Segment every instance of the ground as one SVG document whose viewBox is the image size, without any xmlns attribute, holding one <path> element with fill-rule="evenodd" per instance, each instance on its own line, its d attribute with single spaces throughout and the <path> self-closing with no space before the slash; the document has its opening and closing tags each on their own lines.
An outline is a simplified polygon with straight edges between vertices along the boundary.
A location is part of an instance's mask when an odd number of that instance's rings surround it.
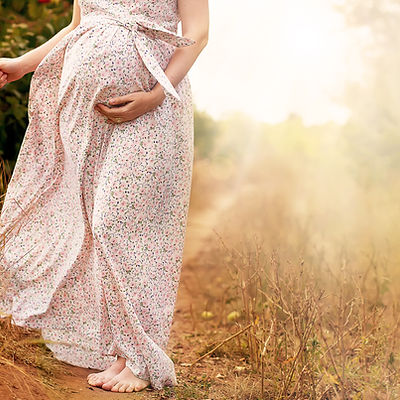
<svg viewBox="0 0 400 400">
<path fill-rule="evenodd" d="M 219 272 L 205 261 L 207 253 L 215 244 L 218 239 L 214 232 L 214 227 L 222 208 L 227 207 L 227 201 L 220 200 L 199 212 L 190 212 L 188 222 L 181 279 L 169 345 L 169 353 L 174 361 L 178 380 L 178 387 L 157 391 L 148 388 L 139 393 L 113 393 L 88 385 L 85 378 L 92 370 L 72 366 L 61 362 L 62 370 L 49 379 L 47 389 L 43 391 L 43 385 L 34 383 L 31 378 L 36 376 L 43 381 L 46 377 L 34 368 L 16 363 L 21 370 L 16 370 L 14 366 L 0 365 L 0 399 L 9 400 L 80 399 L 86 400 L 120 398 L 159 399 L 258 399 L 250 393 L 258 391 L 258 382 L 250 373 L 250 367 L 243 356 L 239 354 L 227 354 L 221 349 L 191 366 L 188 366 L 225 338 L 237 331 L 238 327 L 220 327 L 212 321 L 205 321 L 200 317 L 205 289 L 202 285 L 218 284 Z M 23 374 L 29 374 L 29 379 Z"/>
</svg>

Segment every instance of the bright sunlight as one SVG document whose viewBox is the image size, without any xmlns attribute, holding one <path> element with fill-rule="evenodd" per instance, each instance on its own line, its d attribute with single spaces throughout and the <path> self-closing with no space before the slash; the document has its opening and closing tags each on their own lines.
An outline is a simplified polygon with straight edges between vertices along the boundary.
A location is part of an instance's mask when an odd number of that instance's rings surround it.
<svg viewBox="0 0 400 400">
<path fill-rule="evenodd" d="M 290 112 L 301 115 L 306 124 L 319 123 L 332 120 L 338 123 L 344 123 L 349 115 L 348 109 L 340 103 L 345 85 L 350 81 L 359 79 L 362 73 L 362 67 L 355 38 L 352 33 L 345 25 L 342 15 L 334 10 L 332 1 L 308 0 L 297 1 L 285 0 L 278 2 L 267 0 L 254 0 L 243 5 L 239 0 L 220 0 L 210 3 L 211 26 L 209 44 L 190 73 L 195 98 L 197 105 L 216 117 L 232 110 L 242 110 L 258 120 L 273 123 L 285 120 Z M 208 76 L 210 85 L 204 85 L 203 76 Z"/>
</svg>

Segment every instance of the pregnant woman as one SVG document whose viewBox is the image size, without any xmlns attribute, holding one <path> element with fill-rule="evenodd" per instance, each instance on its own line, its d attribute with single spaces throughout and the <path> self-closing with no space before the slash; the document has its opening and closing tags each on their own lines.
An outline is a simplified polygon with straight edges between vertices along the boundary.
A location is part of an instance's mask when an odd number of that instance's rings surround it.
<svg viewBox="0 0 400 400">
<path fill-rule="evenodd" d="M 40 329 L 55 357 L 73 365 L 101 370 L 88 376 L 88 383 L 115 392 L 139 391 L 150 385 L 155 389 L 177 385 L 174 363 L 166 353 L 180 276 L 192 173 L 193 151 L 193 116 L 191 88 L 187 73 L 208 41 L 208 0 L 84 0 L 74 1 L 72 22 L 43 45 L 16 58 L 0 58 L 0 88 L 32 71 L 28 109 L 29 123 L 7 191 L 0 217 L 0 233 L 2 241 L 0 312 L 12 315 L 15 325 Z M 182 36 L 177 33 L 178 21 L 182 22 Z"/>
</svg>

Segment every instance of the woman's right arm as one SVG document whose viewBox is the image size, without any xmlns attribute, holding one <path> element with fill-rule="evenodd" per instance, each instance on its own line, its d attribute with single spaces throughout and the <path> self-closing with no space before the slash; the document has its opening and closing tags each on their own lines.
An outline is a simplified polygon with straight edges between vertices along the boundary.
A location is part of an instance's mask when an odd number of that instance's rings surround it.
<svg viewBox="0 0 400 400">
<path fill-rule="evenodd" d="M 21 56 L 14 58 L 0 58 L 0 89 L 6 84 L 21 78 L 26 74 L 34 71 L 42 60 L 59 41 L 79 25 L 80 21 L 80 7 L 77 0 L 74 0 L 73 13 L 71 23 L 62 29 L 50 39 L 36 48 L 29 51 Z"/>
</svg>

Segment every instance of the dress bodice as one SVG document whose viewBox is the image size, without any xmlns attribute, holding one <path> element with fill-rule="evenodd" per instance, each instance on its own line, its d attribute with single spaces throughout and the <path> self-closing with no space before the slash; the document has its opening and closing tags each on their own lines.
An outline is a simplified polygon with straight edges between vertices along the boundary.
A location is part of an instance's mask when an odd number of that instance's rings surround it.
<svg viewBox="0 0 400 400">
<path fill-rule="evenodd" d="M 157 48 L 159 43 L 169 44 L 176 47 L 187 46 L 195 43 L 194 40 L 177 35 L 177 26 L 180 21 L 177 4 L 177 0 L 139 0 L 135 1 L 129 0 L 81 0 L 81 25 L 92 24 L 110 24 L 123 26 L 132 32 L 132 38 L 141 57 L 148 70 L 153 74 L 166 91 L 170 93 L 179 100 L 181 99 L 156 59 Z"/>
<path fill-rule="evenodd" d="M 133 14 L 142 16 L 157 23 L 167 29 L 176 32 L 178 23 L 180 20 L 178 10 L 177 0 L 94 0 L 80 0 L 81 18 L 89 14 L 111 15 L 118 18 L 118 17 L 125 18 L 129 15 Z"/>
</svg>

